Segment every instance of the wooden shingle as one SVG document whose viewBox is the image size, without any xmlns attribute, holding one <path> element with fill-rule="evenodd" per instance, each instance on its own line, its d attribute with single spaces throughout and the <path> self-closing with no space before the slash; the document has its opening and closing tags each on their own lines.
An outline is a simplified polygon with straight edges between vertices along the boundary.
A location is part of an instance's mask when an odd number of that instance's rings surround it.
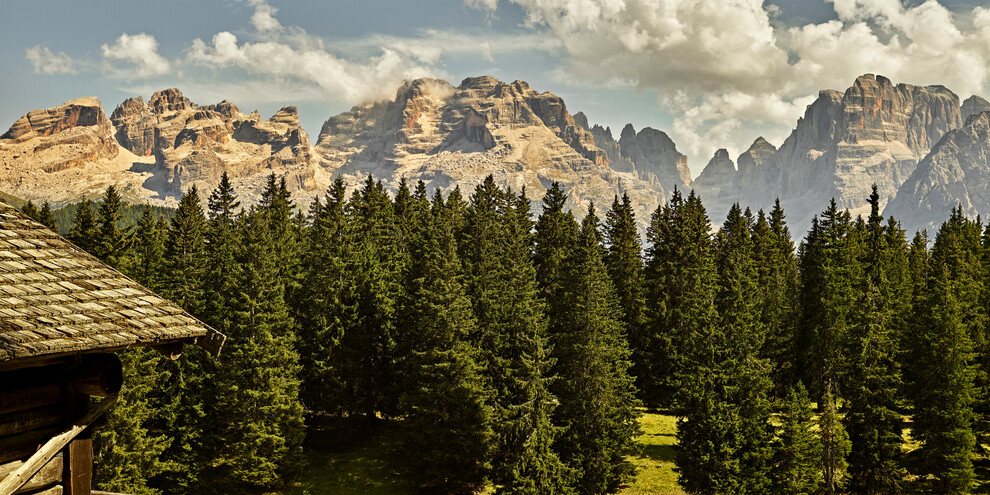
<svg viewBox="0 0 990 495">
<path fill-rule="evenodd" d="M 216 354 L 224 340 L 223 336 L 173 304 L 126 277 L 5 203 L 0 202 L 0 364 L 11 361 L 111 350 L 144 345 L 158 345 L 176 342 L 196 342 Z"/>
</svg>

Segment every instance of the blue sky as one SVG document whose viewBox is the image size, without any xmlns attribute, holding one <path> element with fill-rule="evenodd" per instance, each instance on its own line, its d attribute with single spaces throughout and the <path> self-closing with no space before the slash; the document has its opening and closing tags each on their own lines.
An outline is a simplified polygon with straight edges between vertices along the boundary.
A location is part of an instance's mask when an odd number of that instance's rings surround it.
<svg viewBox="0 0 990 495">
<path fill-rule="evenodd" d="M 249 0 L 150 2 L 98 0 L 94 1 L 0 2 L 0 127 L 5 127 L 31 109 L 49 107 L 86 94 L 100 97 L 109 113 L 123 99 L 174 86 L 200 105 L 228 99 L 247 112 L 257 108 L 265 118 L 289 103 L 299 106 L 302 123 L 315 140 L 323 120 L 364 101 L 389 97 L 403 78 L 434 76 L 456 83 L 468 76 L 489 74 L 504 80 L 526 80 L 536 89 L 561 94 L 571 112 L 584 111 L 592 122 L 611 126 L 616 137 L 624 123 L 660 128 L 672 136 L 696 176 L 717 148 L 726 147 L 734 157 L 760 134 L 778 146 L 820 89 L 845 89 L 859 73 L 878 73 L 898 82 L 945 85 L 962 97 L 986 93 L 990 75 L 990 11 L 975 0 L 908 1 L 888 0 L 478 0 L 344 2 Z"/>
</svg>

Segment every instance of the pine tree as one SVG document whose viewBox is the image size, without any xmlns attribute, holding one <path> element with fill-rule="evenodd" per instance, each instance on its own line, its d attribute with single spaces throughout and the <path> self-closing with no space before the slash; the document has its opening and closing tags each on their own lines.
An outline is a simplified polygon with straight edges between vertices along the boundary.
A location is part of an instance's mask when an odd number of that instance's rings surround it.
<svg viewBox="0 0 990 495">
<path fill-rule="evenodd" d="M 616 491 L 619 485 L 632 474 L 632 467 L 626 457 L 635 451 L 634 439 L 639 432 L 636 408 L 639 404 L 633 379 L 629 374 L 630 352 L 622 330 L 621 311 L 604 263 L 604 251 L 598 218 L 591 204 L 588 214 L 583 221 L 576 246 L 566 262 L 565 299 L 568 309 L 566 324 L 569 331 L 560 336 L 556 345 L 559 376 L 556 389 L 560 402 L 558 413 L 559 422 L 566 430 L 559 443 L 561 455 L 578 473 L 576 488 L 581 494 L 596 494 Z"/>
<path fill-rule="evenodd" d="M 76 208 L 73 227 L 68 235 L 68 239 L 74 244 L 85 251 L 92 253 L 95 251 L 95 239 L 97 231 L 96 219 L 94 214 L 92 201 L 87 199 L 80 202 Z"/>
<path fill-rule="evenodd" d="M 850 450 L 850 444 L 848 436 L 842 424 L 834 396 L 831 389 L 825 389 L 819 407 L 820 411 L 819 424 L 819 436 L 821 444 L 821 454 L 820 463 L 823 480 L 823 488 L 821 492 L 826 495 L 834 495 L 841 492 L 847 473 L 847 465 L 846 458 Z"/>
<path fill-rule="evenodd" d="M 271 488 L 284 485 L 298 470 L 302 461 L 303 411 L 298 399 L 299 385 L 299 358 L 295 350 L 291 318 L 284 300 L 284 288 L 278 277 L 278 260 L 267 215 L 263 210 L 254 210 L 245 214 L 239 229 L 241 240 L 236 259 L 242 268 L 238 292 L 232 303 L 233 321 L 228 330 L 224 351 L 216 365 L 215 388 L 221 391 L 209 412 L 211 427 L 205 444 L 212 458 L 200 479 L 202 491 L 224 492 L 233 489 Z"/>
<path fill-rule="evenodd" d="M 410 319 L 413 323 L 404 336 L 409 349 L 402 367 L 416 385 L 405 390 L 400 403 L 406 418 L 404 424 L 408 434 L 405 446 L 416 466 L 416 476 L 423 487 L 445 493 L 474 493 L 484 481 L 492 433 L 489 423 L 491 411 L 485 403 L 485 388 L 468 339 L 475 327 L 470 301 L 464 296 L 451 219 L 441 204 L 435 202 L 421 257 L 412 259 L 422 275 L 415 282 L 417 295 Z"/>
<path fill-rule="evenodd" d="M 564 211 L 567 198 L 559 183 L 555 182 L 547 190 L 543 199 L 543 212 L 538 218 L 535 228 L 534 263 L 540 294 L 546 302 L 549 335 L 559 335 L 565 331 L 564 320 L 567 309 L 562 298 L 564 291 L 564 264 L 573 249 L 577 237 L 578 225 L 570 210 Z"/>
<path fill-rule="evenodd" d="M 918 452 L 924 472 L 935 477 L 934 489 L 940 493 L 954 494 L 968 492 L 974 476 L 971 455 L 975 440 L 973 429 L 974 374 L 972 333 L 980 330 L 985 311 L 980 304 L 981 275 L 979 235 L 981 225 L 964 217 L 960 207 L 956 207 L 936 236 L 929 263 L 929 276 L 917 308 L 912 338 L 913 382 L 909 388 L 914 407 L 912 436 L 921 442 Z"/>
<path fill-rule="evenodd" d="M 172 217 L 165 242 L 165 260 L 167 273 L 165 281 L 166 295 L 184 309 L 195 315 L 202 314 L 205 302 L 203 279 L 205 271 L 206 255 L 205 233 L 206 229 L 206 220 L 200 205 L 200 201 L 197 189 L 194 185 L 182 197 L 176 214 Z"/>
<path fill-rule="evenodd" d="M 295 311 L 301 320 L 299 345 L 302 368 L 302 398 L 308 409 L 316 413 L 333 414 L 351 411 L 345 383 L 347 360 L 341 359 L 344 349 L 338 346 L 349 322 L 356 321 L 356 276 L 349 270 L 354 256 L 350 220 L 345 213 L 346 199 L 344 181 L 338 177 L 328 189 L 323 204 L 317 199 L 310 208 L 312 224 L 307 233 L 303 264 L 304 268 L 302 297 L 296 303 Z"/>
<path fill-rule="evenodd" d="M 892 251 L 887 230 L 879 213 L 879 196 L 875 184 L 869 202 L 872 210 L 867 224 L 863 265 L 865 279 L 858 302 L 850 337 L 850 368 L 845 390 L 848 399 L 845 426 L 851 441 L 851 450 L 849 460 L 850 487 L 855 493 L 874 494 L 891 494 L 899 492 L 902 475 L 899 463 L 902 439 L 900 414 L 895 410 L 900 386 L 900 374 L 897 361 L 898 351 L 891 329 L 895 317 L 902 308 L 895 305 L 895 296 L 901 292 L 891 290 L 890 275 L 898 275 L 890 268 L 896 251 Z"/>
<path fill-rule="evenodd" d="M 58 232 L 57 224 L 49 202 L 45 200 L 39 213 L 37 221 L 53 231 Z"/>
<path fill-rule="evenodd" d="M 122 199 L 114 186 L 109 185 L 99 205 L 97 216 L 99 224 L 94 241 L 94 254 L 112 266 L 121 267 L 127 254 L 130 239 L 128 233 L 120 228 L 121 217 Z"/>
<path fill-rule="evenodd" d="M 145 208 L 136 227 L 134 240 L 135 260 L 130 273 L 139 283 L 155 291 L 163 291 L 162 282 L 164 274 L 164 251 L 165 225 L 164 221 L 154 215 L 151 208 Z"/>
<path fill-rule="evenodd" d="M 770 493 L 781 495 L 816 495 L 821 488 L 821 473 L 819 466 L 821 455 L 821 446 L 814 430 L 813 406 L 803 385 L 799 381 L 797 387 L 789 390 L 784 401 L 780 427 L 774 445 L 774 468 L 770 471 L 773 479 Z"/>
<path fill-rule="evenodd" d="M 799 280 L 794 245 L 778 198 L 768 219 L 761 209 L 753 228 L 754 255 L 758 274 L 757 292 L 759 296 L 757 302 L 758 319 L 766 332 L 766 337 L 760 357 L 769 360 L 773 368 L 772 377 L 776 396 L 781 397 L 796 379 L 795 364 L 795 325 L 799 312 L 797 296 Z"/>
<path fill-rule="evenodd" d="M 840 388 L 840 379 L 846 375 L 848 363 L 846 357 L 851 326 L 854 322 L 854 308 L 857 297 L 857 280 L 862 280 L 857 229 L 848 212 L 839 210 L 834 198 L 821 216 L 813 219 L 811 228 L 799 254 L 799 265 L 801 277 L 800 298 L 801 313 L 797 338 L 798 360 L 804 365 L 800 371 L 803 382 L 808 383 L 814 398 L 821 402 L 827 389 L 835 395 Z"/>
<path fill-rule="evenodd" d="M 178 470 L 178 464 L 163 459 L 163 455 L 172 442 L 171 434 L 165 430 L 148 428 L 158 415 L 168 414 L 152 403 L 155 389 L 171 379 L 169 371 L 161 366 L 162 356 L 149 349 L 133 349 L 120 353 L 124 378 L 124 384 L 106 425 L 94 433 L 94 482 L 100 489 L 124 492 L 136 495 L 154 495 L 162 492 L 149 486 L 149 481 L 164 472 Z"/>
<path fill-rule="evenodd" d="M 606 265 L 622 309 L 626 333 L 632 351 L 633 375 L 637 377 L 646 373 L 649 357 L 647 353 L 648 343 L 643 334 L 645 319 L 645 299 L 643 289 L 643 259 L 641 251 L 641 242 L 631 201 L 627 194 L 623 194 L 621 204 L 616 196 L 610 211 L 606 214 L 605 240 L 608 247 L 605 258 Z M 638 388 L 643 387 L 642 380 L 637 379 Z"/>
<path fill-rule="evenodd" d="M 686 200 L 676 188 L 667 206 L 659 206 L 652 217 L 647 233 L 647 241 L 651 246 L 646 253 L 645 281 L 648 321 L 641 344 L 647 347 L 649 369 L 638 371 L 643 375 L 638 378 L 644 386 L 641 396 L 648 407 L 674 407 L 676 391 L 681 388 L 684 348 L 689 337 L 693 334 L 707 331 L 715 322 L 717 316 L 714 309 L 716 272 L 708 218 L 700 199 L 692 192 Z"/>
<path fill-rule="evenodd" d="M 751 218 L 736 203 L 730 210 L 726 220 L 714 241 L 717 263 L 717 296 L 715 302 L 719 319 L 686 335 L 682 350 L 682 363 L 678 401 L 682 417 L 677 424 L 679 477 L 686 490 L 693 493 L 765 493 L 770 485 L 768 473 L 771 457 L 770 404 L 768 398 L 771 388 L 769 363 L 758 356 L 763 346 L 764 332 L 757 314 L 757 278 L 750 227 Z"/>
<path fill-rule="evenodd" d="M 40 217 L 40 213 L 38 207 L 33 202 L 29 200 L 20 209 L 20 211 L 29 217 L 39 222 Z"/>
</svg>

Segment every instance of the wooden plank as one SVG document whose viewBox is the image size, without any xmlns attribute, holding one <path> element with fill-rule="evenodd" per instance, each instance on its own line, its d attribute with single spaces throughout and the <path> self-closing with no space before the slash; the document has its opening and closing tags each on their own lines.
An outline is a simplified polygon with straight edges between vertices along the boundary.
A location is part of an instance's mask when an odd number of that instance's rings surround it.
<svg viewBox="0 0 990 495">
<path fill-rule="evenodd" d="M 48 487 L 62 481 L 63 467 L 63 455 L 59 454 L 50 461 L 43 467 L 16 493 L 20 494 L 29 491 Z M 0 466 L 0 479 L 4 478 L 23 464 L 21 461 L 17 461 Z"/>
<path fill-rule="evenodd" d="M 91 495 L 92 481 L 92 466 L 93 462 L 92 439 L 88 438 L 77 438 L 70 443 L 67 449 L 68 453 L 68 462 L 66 466 L 66 476 L 64 485 L 66 490 L 66 495 Z"/>
<path fill-rule="evenodd" d="M 63 495 L 64 489 L 62 485 L 56 485 L 40 492 L 36 492 L 29 494 L 24 495 Z"/>
<path fill-rule="evenodd" d="M 64 363 L 50 366 L 8 372 L 0 374 L 0 394 L 12 393 L 34 387 L 44 387 L 56 384 L 68 384 L 70 388 L 91 395 L 106 397 L 119 391 L 123 380 L 120 359 L 114 354 L 90 354 L 68 359 Z"/>
<path fill-rule="evenodd" d="M 64 428 L 54 427 L 31 431 L 17 435 L 8 437 L 0 437 L 0 462 L 5 462 L 29 457 L 33 454 L 47 441 L 52 437 L 60 432 Z"/>
<path fill-rule="evenodd" d="M 11 436 L 45 427 L 57 425 L 63 422 L 64 412 L 62 407 L 58 405 L 54 405 L 35 409 L 0 415 L 0 437 L 4 437 Z"/>
<path fill-rule="evenodd" d="M 45 385 L 24 387 L 10 390 L 5 392 L 0 392 L 0 414 L 6 414 L 59 403 L 62 396 L 62 385 L 59 383 L 51 383 Z"/>
<path fill-rule="evenodd" d="M 117 396 L 113 395 L 103 400 L 82 418 L 74 423 L 72 427 L 51 439 L 18 469 L 6 477 L 0 484 L 0 495 L 12 495 L 45 464 L 85 430 L 99 417 L 105 414 L 116 401 Z M 90 464 L 91 466 L 91 442 L 89 445 Z M 70 458 L 67 462 L 73 462 L 70 451 Z"/>
</svg>

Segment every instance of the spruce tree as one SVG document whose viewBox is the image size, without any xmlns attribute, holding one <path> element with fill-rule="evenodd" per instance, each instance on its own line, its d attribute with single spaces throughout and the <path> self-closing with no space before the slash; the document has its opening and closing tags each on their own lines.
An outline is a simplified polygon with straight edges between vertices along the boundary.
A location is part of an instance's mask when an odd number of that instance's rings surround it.
<svg viewBox="0 0 990 495">
<path fill-rule="evenodd" d="M 80 248 L 87 252 L 94 253 L 96 244 L 97 225 L 92 201 L 87 199 L 77 204 L 74 219 L 73 227 L 68 234 L 68 240 Z"/>
<path fill-rule="evenodd" d="M 985 311 L 980 305 L 982 277 L 980 262 L 979 224 L 964 217 L 958 206 L 937 233 L 929 262 L 928 278 L 917 308 L 911 342 L 912 346 L 913 382 L 909 389 L 914 408 L 912 436 L 921 442 L 918 452 L 924 472 L 934 477 L 933 488 L 940 493 L 954 494 L 968 492 L 974 477 L 971 455 L 975 441 L 973 426 L 974 377 L 973 332 L 981 332 Z"/>
<path fill-rule="evenodd" d="M 203 281 L 206 259 L 206 219 L 203 213 L 197 188 L 193 186 L 181 198 L 177 211 L 171 219 L 165 242 L 165 263 L 167 272 L 165 279 L 166 295 L 184 309 L 195 315 L 201 315 L 205 304 Z"/>
<path fill-rule="evenodd" d="M 338 177 L 328 189 L 323 201 L 315 200 L 310 209 L 311 225 L 306 233 L 303 266 L 302 297 L 296 303 L 295 311 L 301 320 L 299 345 L 302 368 L 302 398 L 308 409 L 318 414 L 337 414 L 351 411 L 345 381 L 348 361 L 341 354 L 347 351 L 338 345 L 349 323 L 356 320 L 356 276 L 350 270 L 354 246 L 351 236 L 351 221 L 345 213 L 346 202 L 344 181 Z"/>
<path fill-rule="evenodd" d="M 564 209 L 567 197 L 559 183 L 555 182 L 547 190 L 543 199 L 543 211 L 539 216 L 535 226 L 535 235 L 534 262 L 540 294 L 546 302 L 548 326 L 551 335 L 557 335 L 564 332 L 564 316 L 567 311 L 562 298 L 564 291 L 564 264 L 574 246 L 577 237 L 578 225 L 571 211 Z"/>
<path fill-rule="evenodd" d="M 421 256 L 411 261 L 419 267 L 420 276 L 415 281 L 416 304 L 410 308 L 412 325 L 403 336 L 408 349 L 401 367 L 415 385 L 407 388 L 399 401 L 406 418 L 404 425 L 407 432 L 405 447 L 416 467 L 415 475 L 422 487 L 442 493 L 473 493 L 482 485 L 486 472 L 492 433 L 489 421 L 491 410 L 485 403 L 485 390 L 479 369 L 473 356 L 476 352 L 467 342 L 475 327 L 473 312 L 461 285 L 461 267 L 457 257 L 451 217 L 439 202 L 435 202 Z"/>
<path fill-rule="evenodd" d="M 638 370 L 643 375 L 638 378 L 645 388 L 640 395 L 648 407 L 675 407 L 675 396 L 681 385 L 685 345 L 693 334 L 707 331 L 716 321 L 715 302 L 716 272 L 708 218 L 700 199 L 693 191 L 686 200 L 675 187 L 671 200 L 654 211 L 647 233 L 647 241 L 651 245 L 646 252 L 645 282 L 648 320 L 641 344 L 647 348 L 649 368 Z"/>
<path fill-rule="evenodd" d="M 773 368 L 772 376 L 775 396 L 782 397 L 796 379 L 795 364 L 795 343 L 796 321 L 799 313 L 798 300 L 798 271 L 793 242 L 778 198 L 768 218 L 762 210 L 758 214 L 752 232 L 754 255 L 758 274 L 757 293 L 757 309 L 759 321 L 767 333 L 761 353 L 761 357 L 768 360 Z"/>
<path fill-rule="evenodd" d="M 267 215 L 263 210 L 252 210 L 244 215 L 239 228 L 241 240 L 236 257 L 242 269 L 238 282 L 239 291 L 232 302 L 233 320 L 229 328 L 224 349 L 216 364 L 215 387 L 220 391 L 208 414 L 212 424 L 205 444 L 212 458 L 208 464 L 209 469 L 200 474 L 201 492 L 228 492 L 233 489 L 245 490 L 283 486 L 299 469 L 302 461 L 303 411 L 299 399 L 299 359 L 295 349 L 291 318 L 284 300 L 284 288 L 278 277 L 278 260 Z"/>
<path fill-rule="evenodd" d="M 757 278 L 750 227 L 751 218 L 736 203 L 730 210 L 726 220 L 714 240 L 717 275 L 715 306 L 719 316 L 709 324 L 686 335 L 683 343 L 678 402 L 682 416 L 678 423 L 678 465 L 681 484 L 691 493 L 765 493 L 769 487 L 769 470 L 771 458 L 770 404 L 768 398 L 772 386 L 769 363 L 759 357 L 763 344 L 764 332 L 757 313 Z"/>
<path fill-rule="evenodd" d="M 640 374 L 648 368 L 647 340 L 642 333 L 645 322 L 645 298 L 643 290 L 643 259 L 641 249 L 641 241 L 631 201 L 627 194 L 623 194 L 621 202 L 617 196 L 610 211 L 606 214 L 605 237 L 607 248 L 605 259 L 606 265 L 622 309 L 626 333 L 632 351 L 633 375 L 637 377 L 638 388 L 642 386 Z"/>
<path fill-rule="evenodd" d="M 107 188 L 102 200 L 99 205 L 97 216 L 99 225 L 96 232 L 96 237 L 94 241 L 94 253 L 104 261 L 114 266 L 122 266 L 129 247 L 129 233 L 120 228 L 121 218 L 122 198 L 113 185 Z"/>
<path fill-rule="evenodd" d="M 636 408 L 639 404 L 633 379 L 629 374 L 631 354 L 623 332 L 620 307 L 604 263 L 604 249 L 598 220 L 592 204 L 582 223 L 576 246 L 566 262 L 565 300 L 569 309 L 566 322 L 569 331 L 559 336 L 556 345 L 559 378 L 556 389 L 560 402 L 558 413 L 559 423 L 567 429 L 559 441 L 561 455 L 577 472 L 577 492 L 584 494 L 613 493 L 632 473 L 633 467 L 625 457 L 635 452 L 634 440 L 639 431 Z"/>
<path fill-rule="evenodd" d="M 138 282 L 154 291 L 163 291 L 162 282 L 164 275 L 164 253 L 165 223 L 154 215 L 151 208 L 145 207 L 136 227 L 133 245 L 135 258 L 130 273 Z"/>
<path fill-rule="evenodd" d="M 847 465 L 846 458 L 851 448 L 848 435 L 842 424 L 834 396 L 831 389 L 827 388 L 824 392 L 819 405 L 819 435 L 821 446 L 820 464 L 823 481 L 822 493 L 826 495 L 834 495 L 841 492 L 847 476 Z"/>
<path fill-rule="evenodd" d="M 20 208 L 20 211 L 29 217 L 35 220 L 35 221 L 39 221 L 40 217 L 40 213 L 38 207 L 33 202 L 29 200 Z"/>
<path fill-rule="evenodd" d="M 875 184 L 870 199 L 871 213 L 867 222 L 863 266 L 864 279 L 857 303 L 850 337 L 849 372 L 844 390 L 848 400 L 844 422 L 851 441 L 849 463 L 850 487 L 855 493 L 874 494 L 890 494 L 899 492 L 902 475 L 899 463 L 902 439 L 900 414 L 896 411 L 900 380 L 898 365 L 898 349 L 892 328 L 899 311 L 904 309 L 895 304 L 900 298 L 900 290 L 890 290 L 893 285 L 890 277 L 900 275 L 891 267 L 899 251 L 892 250 L 891 239 L 879 213 L 879 196 Z"/>
<path fill-rule="evenodd" d="M 59 231 L 50 203 L 46 200 L 43 204 L 39 212 L 38 219 L 39 223 L 40 223 L 56 233 Z"/>
<path fill-rule="evenodd" d="M 813 406 L 803 385 L 799 381 L 796 387 L 790 388 L 783 403 L 781 422 L 774 445 L 774 467 L 771 471 L 772 484 L 769 492 L 779 495 L 814 495 L 820 492 L 822 483 L 819 463 L 821 458 L 821 445 L 815 431 Z"/>
</svg>

